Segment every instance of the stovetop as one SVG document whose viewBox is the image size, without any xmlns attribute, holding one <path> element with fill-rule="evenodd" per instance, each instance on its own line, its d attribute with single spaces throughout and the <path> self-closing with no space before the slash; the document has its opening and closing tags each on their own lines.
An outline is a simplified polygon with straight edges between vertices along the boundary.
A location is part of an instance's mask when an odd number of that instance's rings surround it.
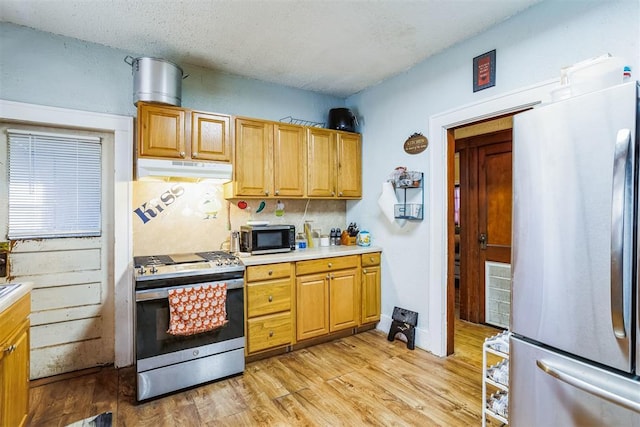
<svg viewBox="0 0 640 427">
<path fill-rule="evenodd" d="M 202 275 L 210 275 L 237 272 L 241 278 L 244 273 L 245 266 L 237 256 L 228 252 L 220 251 L 211 251 L 206 252 L 160 255 L 142 256 L 134 257 L 135 277 L 136 281 L 142 281 Z"/>
</svg>

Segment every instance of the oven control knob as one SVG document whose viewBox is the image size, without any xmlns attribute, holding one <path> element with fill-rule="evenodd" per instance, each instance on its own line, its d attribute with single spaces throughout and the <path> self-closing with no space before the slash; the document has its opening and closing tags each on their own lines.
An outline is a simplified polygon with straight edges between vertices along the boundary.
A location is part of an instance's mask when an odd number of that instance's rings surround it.
<svg viewBox="0 0 640 427">
<path fill-rule="evenodd" d="M 222 266 L 222 260 L 217 260 L 216 263 L 217 266 Z"/>
<path fill-rule="evenodd" d="M 199 354 L 199 350 L 194 350 L 192 354 L 194 355 L 192 356 L 198 356 Z"/>
<path fill-rule="evenodd" d="M 153 274 L 157 273 L 158 270 L 155 265 L 153 265 L 150 270 L 151 273 Z"/>
<path fill-rule="evenodd" d="M 139 270 L 139 274 L 142 275 L 144 275 L 146 272 L 145 268 L 143 267 L 145 266 L 140 266 Z"/>
</svg>

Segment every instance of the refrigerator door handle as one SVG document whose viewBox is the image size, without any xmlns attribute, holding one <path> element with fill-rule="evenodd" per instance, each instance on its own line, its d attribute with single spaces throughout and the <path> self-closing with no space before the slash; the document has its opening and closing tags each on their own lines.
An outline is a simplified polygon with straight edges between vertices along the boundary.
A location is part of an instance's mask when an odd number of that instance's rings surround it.
<svg viewBox="0 0 640 427">
<path fill-rule="evenodd" d="M 630 177 L 628 168 L 630 164 L 629 155 L 629 148 L 631 140 L 629 129 L 620 129 L 617 134 L 613 167 L 611 233 L 611 315 L 613 330 L 616 337 L 620 339 L 627 337 L 624 321 L 624 290 L 624 228 L 626 191 L 630 188 Z"/>
<path fill-rule="evenodd" d="M 564 366 L 560 363 L 557 364 L 542 360 L 536 360 L 537 366 L 546 373 L 555 378 L 590 394 L 636 412 L 640 413 L 640 403 L 637 398 L 638 396 L 638 391 L 636 383 L 632 384 L 628 381 L 617 381 L 609 375 L 604 376 L 597 373 L 578 369 L 573 369 L 569 366 Z"/>
</svg>

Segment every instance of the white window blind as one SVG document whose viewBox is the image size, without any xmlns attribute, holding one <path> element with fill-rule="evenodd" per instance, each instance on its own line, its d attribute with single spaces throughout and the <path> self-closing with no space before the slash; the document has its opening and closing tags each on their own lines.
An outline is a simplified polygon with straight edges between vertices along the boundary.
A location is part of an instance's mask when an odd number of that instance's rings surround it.
<svg viewBox="0 0 640 427">
<path fill-rule="evenodd" d="M 99 236 L 101 232 L 101 149 L 100 138 L 80 136 L 44 133 L 8 129 L 9 197 L 9 223 L 8 238 L 13 239 Z"/>
</svg>

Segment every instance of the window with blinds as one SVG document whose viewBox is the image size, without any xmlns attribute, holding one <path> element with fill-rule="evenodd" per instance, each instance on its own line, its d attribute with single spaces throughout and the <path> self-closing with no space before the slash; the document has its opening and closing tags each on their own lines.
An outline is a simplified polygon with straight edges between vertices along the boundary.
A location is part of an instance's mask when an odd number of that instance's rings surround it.
<svg viewBox="0 0 640 427">
<path fill-rule="evenodd" d="M 9 208 L 8 239 L 76 237 L 101 236 L 101 138 L 80 136 L 44 133 L 7 129 L 8 141 Z"/>
</svg>

